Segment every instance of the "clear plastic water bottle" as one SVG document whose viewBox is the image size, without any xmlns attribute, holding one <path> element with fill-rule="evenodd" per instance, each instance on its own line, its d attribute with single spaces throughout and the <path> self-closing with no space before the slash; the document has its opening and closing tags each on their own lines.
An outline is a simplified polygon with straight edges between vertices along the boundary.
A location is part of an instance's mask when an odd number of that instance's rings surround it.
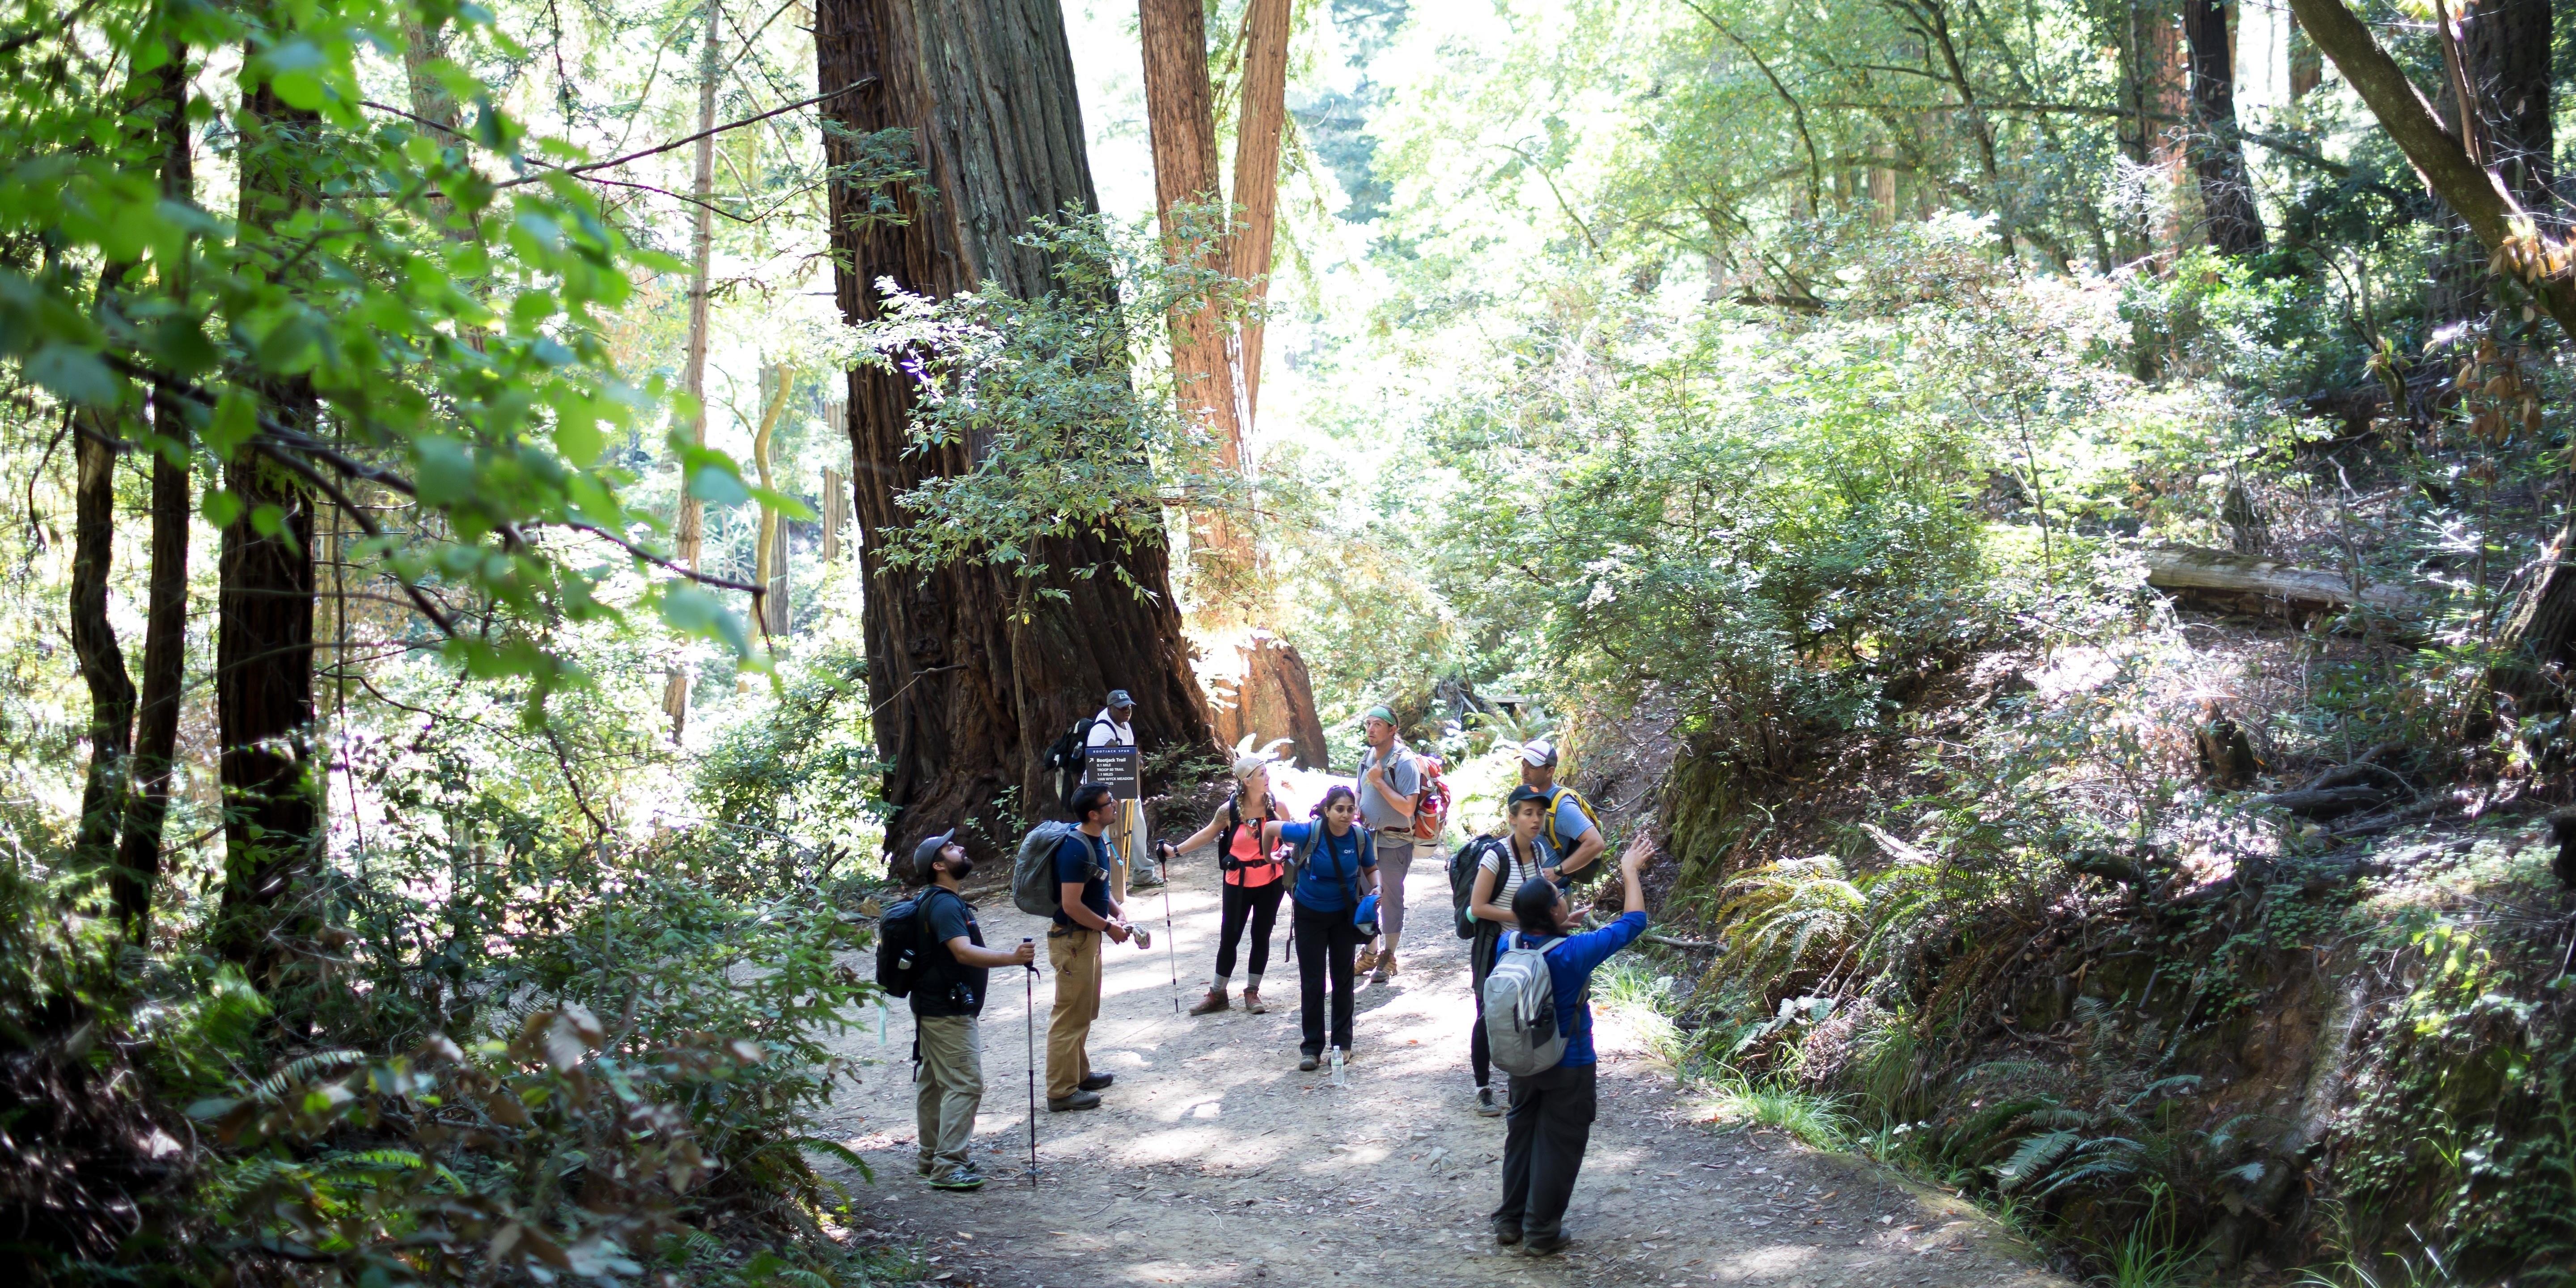
<svg viewBox="0 0 2576 1288">
<path fill-rule="evenodd" d="M 1331 1086 L 1342 1087 L 1346 1085 L 1345 1074 L 1345 1061 L 1343 1049 L 1337 1046 L 1331 1051 Z"/>
</svg>

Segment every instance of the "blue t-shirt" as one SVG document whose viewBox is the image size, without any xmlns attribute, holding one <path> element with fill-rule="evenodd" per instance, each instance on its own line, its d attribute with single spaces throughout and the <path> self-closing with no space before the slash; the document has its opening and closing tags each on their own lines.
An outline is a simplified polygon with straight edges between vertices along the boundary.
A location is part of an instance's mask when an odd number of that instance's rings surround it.
<svg viewBox="0 0 2576 1288">
<path fill-rule="evenodd" d="M 1592 1017 L 1583 993 L 1592 973 L 1617 951 L 1635 941 L 1647 928 L 1648 920 L 1644 911 L 1628 912 L 1605 927 L 1571 936 L 1547 955 L 1559 1028 L 1569 1038 L 1559 1068 L 1598 1063 L 1592 1039 Z M 1548 941 L 1515 931 L 1505 937 L 1503 948 L 1542 946 Z"/>
<path fill-rule="evenodd" d="M 1282 824 L 1280 841 L 1300 847 L 1320 829 L 1324 832 L 1301 871 L 1291 894 L 1296 903 L 1319 913 L 1353 910 L 1351 891 L 1358 889 L 1358 873 L 1376 868 L 1376 855 L 1364 829 L 1356 825 L 1339 838 L 1331 835 L 1328 826 L 1320 820 Z"/>
<path fill-rule="evenodd" d="M 1110 906 L 1106 869 L 1107 859 L 1104 838 L 1092 837 L 1078 830 L 1059 844 L 1054 859 L 1055 876 L 1058 886 L 1068 883 L 1082 882 L 1081 903 L 1105 921 L 1109 916 Z M 1053 919 L 1056 926 L 1077 927 L 1081 926 L 1060 908 Z"/>
</svg>

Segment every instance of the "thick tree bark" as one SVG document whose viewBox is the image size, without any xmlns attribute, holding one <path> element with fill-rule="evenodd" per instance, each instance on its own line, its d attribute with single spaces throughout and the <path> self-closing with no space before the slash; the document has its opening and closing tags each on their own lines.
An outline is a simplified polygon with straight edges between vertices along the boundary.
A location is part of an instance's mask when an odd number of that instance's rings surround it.
<svg viewBox="0 0 2576 1288">
<path fill-rule="evenodd" d="M 1198 229 L 1202 236 L 1185 240 L 1175 222 L 1178 206 L 1222 206 L 1203 8 L 1198 0 L 1138 0 L 1144 89 L 1156 182 L 1156 198 L 1169 258 L 1195 260 L 1217 270 L 1231 270 L 1231 234 L 1223 225 Z M 1224 312 L 1213 304 L 1170 317 L 1174 373 L 1183 412 L 1203 421 L 1215 435 L 1220 463 L 1230 472 L 1241 469 L 1245 415 L 1239 374 L 1240 340 Z M 1251 538 L 1220 515 L 1202 513 L 1194 523 L 1194 596 L 1201 621 L 1228 629 L 1250 618 L 1257 590 Z"/>
<path fill-rule="evenodd" d="M 1251 295 L 1256 304 L 1265 299 L 1274 253 L 1279 160 L 1285 121 L 1285 92 L 1291 24 L 1292 0 L 1250 0 L 1245 12 L 1243 73 L 1239 93 L 1233 200 L 1241 209 L 1241 226 L 1233 236 L 1230 274 L 1253 284 Z M 1263 356 L 1264 326 L 1257 314 L 1244 320 L 1240 328 L 1240 383 L 1244 433 L 1249 435 L 1257 417 L 1257 400 Z"/>
<path fill-rule="evenodd" d="M 223 531 L 219 575 L 216 693 L 227 866 L 214 938 L 219 954 L 248 968 L 254 983 L 273 985 L 282 972 L 285 946 L 302 935 L 286 925 L 319 858 L 322 786 L 312 759 L 315 579 L 312 545 L 316 525 L 312 500 L 291 475 L 245 449 L 226 465 L 226 484 L 244 509 Z M 240 218 L 246 227 L 273 227 L 310 198 L 287 173 L 297 131 L 313 124 L 315 116 L 286 108 L 263 85 L 245 94 Z M 262 390 L 270 414 L 294 429 L 320 437 L 320 404 L 308 381 L 283 378 Z M 261 532 L 262 520 L 273 520 L 276 531 Z"/>
<path fill-rule="evenodd" d="M 2205 228 L 2211 246 L 2230 256 L 2257 253 L 2266 248 L 2266 239 L 2250 183 L 2233 95 L 2233 51 L 2225 0 L 2183 0 L 2184 23 L 2191 68 L 2190 82 L 2194 121 L 2191 150 L 2203 207 Z"/>
<path fill-rule="evenodd" d="M 705 375 L 708 346 L 712 239 L 713 135 L 720 64 L 721 0 L 707 0 L 706 21 L 699 65 L 699 139 L 693 148 L 692 269 L 682 387 L 691 401 L 690 438 L 697 447 L 706 443 Z M 674 534 L 675 555 L 682 567 L 696 571 L 702 555 L 703 507 L 687 486 L 688 467 L 683 464 Z M 664 706 L 674 744 L 684 738 L 692 677 L 684 662 L 674 667 L 666 683 Z"/>
<path fill-rule="evenodd" d="M 1173 752 L 1213 755 L 1214 743 L 1186 657 L 1164 549 L 1154 545 L 1121 554 L 1092 539 L 1065 544 L 1044 557 L 1056 569 L 1118 562 L 1154 597 L 1141 600 L 1106 576 L 1053 579 L 1065 600 L 1027 596 L 1010 570 L 977 561 L 911 576 L 881 566 L 877 533 L 912 521 L 893 499 L 925 478 L 968 470 L 972 444 L 913 452 L 906 431 L 913 391 L 900 376 L 865 368 L 850 375 L 848 411 L 864 595 L 865 646 L 877 744 L 887 764 L 889 866 L 904 876 L 918 838 L 963 823 L 970 851 L 990 862 L 1006 856 L 1019 819 L 1057 813 L 1041 754 L 1060 732 L 1098 708 L 1109 687 L 1127 687 L 1139 703 L 1135 726 L 1150 763 Z M 879 315 L 878 279 L 937 297 L 980 286 L 1032 298 L 1053 286 L 1048 259 L 1011 239 L 1038 217 L 1097 209 L 1061 12 L 1055 0 L 822 0 L 815 15 L 820 86 L 850 88 L 825 101 L 827 163 L 855 165 L 862 149 L 848 133 L 908 130 L 930 197 L 898 184 L 882 194 L 836 182 L 830 204 L 838 302 L 846 319 L 862 323 Z M 1161 791 L 1171 779 L 1167 761 L 1147 777 L 1148 791 Z M 897 220 L 870 216 L 879 195 L 895 203 Z"/>
<path fill-rule="evenodd" d="M 115 469 L 118 453 L 115 413 L 77 412 L 84 424 L 75 437 L 76 472 L 74 542 L 69 594 L 69 635 L 91 701 L 90 750 L 74 852 L 78 864 L 102 870 L 113 856 L 128 775 L 135 691 L 107 611 L 114 528 Z"/>
<path fill-rule="evenodd" d="M 149 582 L 140 697 L 134 727 L 129 800 L 124 811 L 116 867 L 110 882 L 111 903 L 128 943 L 148 944 L 152 897 L 160 873 L 162 832 L 172 791 L 185 668 L 191 512 L 189 451 L 191 436 L 184 408 L 174 399 L 156 394 L 152 401 L 152 428 L 162 442 L 153 453 Z M 160 84 L 161 189 L 165 198 L 183 204 L 193 200 L 193 157 L 184 109 L 187 90 L 186 44 L 173 38 Z"/>
</svg>

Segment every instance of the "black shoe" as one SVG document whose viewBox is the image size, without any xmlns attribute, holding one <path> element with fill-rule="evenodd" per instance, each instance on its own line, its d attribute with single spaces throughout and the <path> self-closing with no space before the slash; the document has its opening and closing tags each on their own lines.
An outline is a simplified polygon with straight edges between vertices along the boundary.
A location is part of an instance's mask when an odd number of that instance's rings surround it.
<svg viewBox="0 0 2576 1288">
<path fill-rule="evenodd" d="M 1526 1251 L 1533 1255 L 1541 1255 L 1553 1253 L 1565 1247 L 1571 1241 L 1561 1232 L 1545 1234 L 1535 1234 L 1527 1236 L 1524 1246 Z"/>
<path fill-rule="evenodd" d="M 1318 1055 L 1314 1053 L 1303 1053 L 1298 1066 L 1300 1071 L 1315 1071 L 1319 1066 L 1320 1060 Z"/>
<path fill-rule="evenodd" d="M 1110 1087 L 1114 1082 L 1114 1075 L 1103 1073 L 1096 1073 L 1079 1081 L 1078 1086 L 1081 1090 L 1096 1092 Z"/>
<path fill-rule="evenodd" d="M 1490 1224 L 1496 1243 L 1503 1246 L 1510 1246 L 1520 1243 L 1523 1237 L 1522 1226 L 1516 1221 L 1508 1221 L 1501 1219 L 1493 1219 Z"/>
<path fill-rule="evenodd" d="M 1095 1109 L 1102 1104 L 1100 1096 L 1094 1092 L 1079 1090 L 1063 1098 L 1050 1098 L 1047 1103 L 1050 1112 L 1060 1112 Z"/>
</svg>

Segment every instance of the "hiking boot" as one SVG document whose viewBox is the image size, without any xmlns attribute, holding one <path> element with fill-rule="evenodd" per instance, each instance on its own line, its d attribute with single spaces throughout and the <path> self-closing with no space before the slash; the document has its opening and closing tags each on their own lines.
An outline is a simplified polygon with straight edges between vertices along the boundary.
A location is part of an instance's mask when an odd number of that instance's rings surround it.
<svg viewBox="0 0 2576 1288">
<path fill-rule="evenodd" d="M 929 1186 L 934 1189 L 959 1192 L 969 1192 L 980 1190 L 986 1183 L 986 1178 L 970 1167 L 956 1169 L 944 1175 L 930 1179 Z"/>
<path fill-rule="evenodd" d="M 1562 1231 L 1540 1234 L 1528 1234 L 1525 1240 L 1525 1250 L 1532 1255 L 1542 1255 L 1556 1252 L 1565 1247 L 1570 1241 Z"/>
<path fill-rule="evenodd" d="M 1050 1112 L 1063 1112 L 1094 1109 L 1101 1105 L 1102 1099 L 1095 1091 L 1078 1090 L 1071 1094 L 1060 1098 L 1052 1097 L 1048 1099 L 1047 1105 Z"/>
<path fill-rule="evenodd" d="M 1210 990 L 1202 1000 L 1189 1009 L 1188 1014 L 1198 1016 L 1211 1014 L 1229 1009 L 1231 1004 L 1225 992 L 1218 990 Z M 1254 994 L 1248 991 L 1246 995 L 1248 1008 Z"/>
<path fill-rule="evenodd" d="M 1381 957 L 1375 977 L 1382 982 L 1401 973 L 1394 952 L 1388 952 Z"/>
<path fill-rule="evenodd" d="M 1319 1067 L 1320 1058 L 1318 1053 L 1308 1052 L 1302 1053 L 1298 1066 L 1299 1071 L 1313 1072 Z"/>
<path fill-rule="evenodd" d="M 1520 1243 L 1523 1237 L 1523 1230 L 1519 1221 L 1500 1218 L 1493 1218 L 1489 1224 L 1497 1245 L 1510 1246 Z"/>
<path fill-rule="evenodd" d="M 1489 1086 L 1477 1088 L 1476 1095 L 1475 1112 L 1481 1116 L 1500 1116 L 1505 1111 L 1497 1100 L 1493 1089 Z"/>
<path fill-rule="evenodd" d="M 1080 1080 L 1077 1085 L 1081 1091 L 1096 1092 L 1106 1089 L 1114 1084 L 1114 1075 L 1105 1073 L 1095 1073 Z"/>
<path fill-rule="evenodd" d="M 1247 988 L 1243 995 L 1243 1009 L 1249 1014 L 1259 1015 L 1268 1013 L 1268 1008 L 1261 1000 L 1258 988 Z"/>
<path fill-rule="evenodd" d="M 1377 964 L 1378 952 L 1373 948 L 1362 948 L 1354 962 L 1354 977 L 1368 975 Z"/>
<path fill-rule="evenodd" d="M 1164 882 L 1162 875 L 1154 867 L 1146 866 L 1137 869 L 1130 881 L 1131 888 L 1140 889 L 1148 889 L 1162 886 Z"/>
</svg>

